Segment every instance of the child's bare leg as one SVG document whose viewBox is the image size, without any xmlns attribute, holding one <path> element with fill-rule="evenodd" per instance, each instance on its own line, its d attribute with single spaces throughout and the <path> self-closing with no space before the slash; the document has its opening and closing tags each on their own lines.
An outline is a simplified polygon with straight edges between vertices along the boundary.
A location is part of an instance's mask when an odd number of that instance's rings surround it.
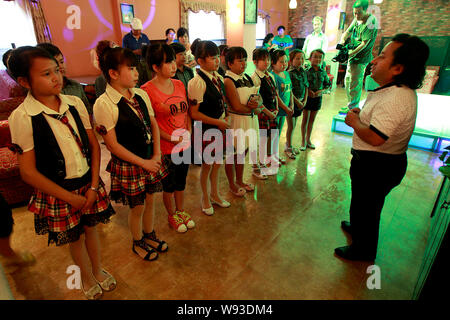
<svg viewBox="0 0 450 320">
<path fill-rule="evenodd" d="M 311 144 L 311 135 L 315 119 L 318 111 L 310 111 L 310 118 L 308 122 L 307 132 L 306 137 L 306 142 L 309 144 Z"/>
<path fill-rule="evenodd" d="M 163 192 L 163 202 L 166 209 L 169 215 L 171 215 L 175 214 L 175 209 L 173 204 L 173 200 L 174 194 L 175 193 Z"/>
<path fill-rule="evenodd" d="M 305 109 L 302 117 L 301 130 L 302 141 L 301 145 L 302 147 L 306 147 L 306 133 L 310 115 L 310 111 Z"/>
<path fill-rule="evenodd" d="M 93 277 L 92 270 L 89 257 L 85 245 L 85 239 L 83 234 L 78 241 L 69 243 L 69 247 L 70 253 L 75 264 L 80 268 L 81 278 L 83 285 L 84 290 L 88 290 L 95 285 L 96 285 L 96 281 Z"/>
<path fill-rule="evenodd" d="M 184 209 L 184 191 L 175 191 L 174 194 L 176 209 L 176 210 L 181 211 L 185 210 Z"/>
<path fill-rule="evenodd" d="M 286 116 L 287 127 L 286 136 L 286 148 L 290 148 L 292 147 L 292 143 L 293 125 L 293 117 L 291 116 Z"/>
<path fill-rule="evenodd" d="M 144 205 L 139 205 L 131 209 L 129 214 L 128 221 L 131 233 L 132 233 L 133 240 L 141 240 L 142 238 L 142 216 L 144 209 Z"/>
<path fill-rule="evenodd" d="M 214 163 L 212 167 L 211 176 L 210 175 L 211 185 L 211 197 L 218 202 L 223 202 L 223 200 L 220 195 L 218 190 L 219 182 L 220 171 L 219 170 L 222 164 L 218 163 Z"/>
<path fill-rule="evenodd" d="M 150 233 L 154 231 L 155 206 L 154 201 L 154 194 L 151 194 L 147 193 L 146 196 L 145 202 L 145 206 L 142 221 L 143 227 L 143 231 L 146 233 Z M 159 244 L 159 243 L 153 240 L 146 238 L 145 237 L 145 241 L 150 244 L 154 247 L 157 248 Z M 167 246 L 167 242 L 166 244 L 165 242 L 161 249 L 162 251 L 166 250 Z"/>
<path fill-rule="evenodd" d="M 102 271 L 101 257 L 100 252 L 100 245 L 97 232 L 96 227 L 88 227 L 84 226 L 85 234 L 85 243 L 88 255 L 90 259 L 92 266 L 92 271 L 95 278 L 99 281 L 104 281 L 107 277 Z"/>
<path fill-rule="evenodd" d="M 202 192 L 202 207 L 205 208 L 209 208 L 211 207 L 211 203 L 209 197 L 209 178 L 211 173 L 213 169 L 214 164 L 208 165 L 210 164 L 203 163 L 201 168 L 200 181 Z"/>
</svg>

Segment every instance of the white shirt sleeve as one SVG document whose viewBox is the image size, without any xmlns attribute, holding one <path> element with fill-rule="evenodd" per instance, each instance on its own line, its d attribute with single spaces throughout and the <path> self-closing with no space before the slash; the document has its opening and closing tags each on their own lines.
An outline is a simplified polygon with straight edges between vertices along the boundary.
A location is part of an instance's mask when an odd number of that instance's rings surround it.
<svg viewBox="0 0 450 320">
<path fill-rule="evenodd" d="M 94 120 L 97 126 L 104 126 L 106 129 L 108 131 L 114 128 L 117 122 L 118 118 L 118 110 L 117 105 L 114 104 L 104 92 L 97 100 L 94 105 L 93 110 Z"/>
<path fill-rule="evenodd" d="M 189 100 L 194 100 L 199 104 L 203 101 L 203 97 L 206 91 L 206 85 L 205 81 L 199 76 L 197 74 L 195 77 L 188 82 L 188 96 Z"/>
<path fill-rule="evenodd" d="M 31 117 L 26 113 L 24 109 L 20 107 L 14 110 L 8 119 L 11 135 L 12 143 L 16 144 L 25 152 L 29 151 L 34 149 L 33 130 L 32 128 Z"/>
</svg>

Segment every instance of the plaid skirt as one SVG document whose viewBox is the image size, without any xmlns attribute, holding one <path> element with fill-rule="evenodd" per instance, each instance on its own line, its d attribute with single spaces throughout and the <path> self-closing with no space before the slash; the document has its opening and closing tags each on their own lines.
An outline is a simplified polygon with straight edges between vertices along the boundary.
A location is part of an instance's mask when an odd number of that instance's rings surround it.
<svg viewBox="0 0 450 320">
<path fill-rule="evenodd" d="M 259 129 L 277 129 L 277 123 L 276 118 L 274 119 L 270 119 L 267 115 L 262 112 L 258 114 Z M 270 111 L 272 111 L 271 109 Z"/>
<path fill-rule="evenodd" d="M 100 223 L 106 223 L 110 222 L 110 218 L 115 212 L 112 207 L 102 180 L 100 179 L 99 184 L 97 200 L 89 209 L 83 211 L 74 209 L 71 205 L 39 190 L 35 190 L 31 198 L 28 206 L 28 210 L 34 213 L 35 230 L 37 234 L 41 235 L 48 234 L 48 244 L 54 243 L 58 246 L 77 241 L 84 232 L 84 226 L 92 227 Z M 90 182 L 84 186 L 71 192 L 76 194 L 83 195 L 90 189 Z"/>
<path fill-rule="evenodd" d="M 161 180 L 167 176 L 168 172 L 168 168 L 170 164 L 165 157 L 162 157 L 160 170 L 155 173 L 149 173 L 142 168 L 120 159 L 112 155 L 110 161 L 107 166 L 106 171 L 111 174 L 111 186 L 110 197 L 113 201 L 127 205 L 131 208 L 145 203 L 146 194 L 152 194 L 158 192 L 162 192 L 162 185 Z"/>
</svg>

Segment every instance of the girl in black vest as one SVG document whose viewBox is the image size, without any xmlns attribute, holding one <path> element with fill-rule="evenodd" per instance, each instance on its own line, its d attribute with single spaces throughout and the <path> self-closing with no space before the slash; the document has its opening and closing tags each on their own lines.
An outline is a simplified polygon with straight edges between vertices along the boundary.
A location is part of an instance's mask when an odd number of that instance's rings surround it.
<svg viewBox="0 0 450 320">
<path fill-rule="evenodd" d="M 10 70 L 18 83 L 29 90 L 26 100 L 10 115 L 9 122 L 13 145 L 18 154 L 21 175 L 22 179 L 36 189 L 27 208 L 35 214 L 35 229 L 37 234 L 48 234 L 49 244 L 53 242 L 58 246 L 69 243 L 70 253 L 75 263 L 80 268 L 82 290 L 88 299 L 99 299 L 104 291 L 112 291 L 117 284 L 112 275 L 102 269 L 98 237 L 95 227 L 99 222 L 107 223 L 114 212 L 99 174 L 100 160 L 100 149 L 90 124 L 88 112 L 82 101 L 78 97 L 61 95 L 62 77 L 55 59 L 43 49 L 32 47 L 21 47 L 13 51 L 9 61 Z"/>
<path fill-rule="evenodd" d="M 193 79 L 188 82 L 188 97 L 190 105 L 190 112 L 191 118 L 195 121 L 194 126 L 194 151 L 201 153 L 202 159 L 202 166 L 200 180 L 203 194 L 201 204 L 202 212 L 208 215 L 214 215 L 213 203 L 221 207 L 229 207 L 230 203 L 222 199 L 218 191 L 219 169 L 223 163 L 223 159 L 225 146 L 225 130 L 230 127 L 227 116 L 225 103 L 223 78 L 217 72 L 220 61 L 220 55 L 219 50 L 213 42 L 209 41 L 200 41 L 195 47 L 195 58 L 200 67 Z M 212 140 L 203 136 L 206 134 L 212 134 Z M 209 191 L 208 180 L 211 179 L 211 194 Z M 202 128 L 200 133 L 197 126 L 201 124 Z M 199 132 L 201 136 L 195 134 Z"/>
<path fill-rule="evenodd" d="M 138 62 L 136 57 L 131 50 L 118 47 L 114 48 L 107 47 L 100 56 L 99 61 L 101 69 L 108 82 L 105 93 L 98 98 L 94 106 L 94 117 L 96 121 L 96 129 L 101 134 L 108 149 L 111 153 L 111 159 L 106 169 L 111 175 L 111 189 L 110 196 L 112 200 L 125 204 L 130 207 L 129 224 L 133 239 L 132 250 L 146 261 L 155 260 L 158 256 L 158 252 L 164 252 L 168 250 L 167 242 L 158 239 L 154 230 L 154 193 L 163 191 L 161 181 L 167 174 L 167 162 L 161 161 L 160 140 L 159 130 L 149 98 L 146 92 L 141 89 L 135 88 L 139 76 L 136 67 Z"/>
</svg>

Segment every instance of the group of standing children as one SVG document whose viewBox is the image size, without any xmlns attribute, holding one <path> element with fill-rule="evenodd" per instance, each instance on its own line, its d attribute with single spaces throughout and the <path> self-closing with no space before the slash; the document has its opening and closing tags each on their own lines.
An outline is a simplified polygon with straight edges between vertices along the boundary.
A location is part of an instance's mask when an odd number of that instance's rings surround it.
<svg viewBox="0 0 450 320">
<path fill-rule="evenodd" d="M 155 260 L 159 254 L 168 251 L 168 243 L 158 238 L 154 229 L 155 204 L 154 194 L 162 191 L 170 226 L 180 233 L 196 226 L 184 206 L 184 193 L 189 166 L 185 156 L 193 153 L 192 149 L 204 155 L 209 151 L 212 157 L 202 157 L 200 180 L 202 193 L 201 204 L 202 212 L 209 216 L 214 214 L 213 204 L 225 208 L 231 206 L 219 193 L 219 170 L 225 159 L 225 170 L 231 193 L 239 197 L 254 190 L 254 185 L 243 180 L 245 155 L 249 153 L 254 177 L 267 180 L 285 160 L 278 155 L 278 141 L 286 116 L 288 125 L 285 153 L 292 159 L 298 151 L 292 145 L 292 133 L 302 109 L 306 110 L 302 124 L 302 150 L 314 147 L 310 140 L 312 125 L 321 104 L 322 89 L 330 85 L 328 79 L 320 66 L 323 53 L 316 49 L 311 55 L 311 70 L 303 70 L 304 55 L 301 50 L 293 50 L 289 60 L 291 68 L 287 71 L 288 59 L 284 50 L 257 49 L 252 53 L 256 71 L 251 77 L 245 74 L 247 53 L 243 47 L 233 47 L 226 50 L 225 60 L 227 70 L 224 77 L 219 74 L 220 54 L 218 47 L 212 41 L 199 41 L 195 48 L 195 59 L 200 67 L 192 79 L 175 80 L 176 75 L 185 72 L 181 65 L 183 50 L 162 43 L 148 47 L 147 62 L 155 76 L 140 88 L 135 88 L 139 78 L 137 57 L 127 48 L 105 46 L 99 54 L 99 64 L 107 83 L 105 92 L 98 97 L 93 108 L 94 126 L 83 102 L 78 97 L 61 95 L 63 79 L 57 63 L 53 56 L 43 49 L 36 47 L 22 47 L 13 51 L 8 63 L 10 71 L 18 83 L 29 90 L 26 99 L 11 115 L 9 119 L 12 141 L 18 156 L 22 178 L 36 190 L 27 208 L 35 214 L 35 229 L 37 234 L 48 234 L 48 241 L 57 245 L 69 244 L 70 256 L 80 268 L 83 292 L 88 299 L 99 299 L 105 291 L 112 291 L 117 286 L 114 277 L 102 267 L 99 241 L 95 226 L 100 222 L 107 223 L 114 212 L 109 199 L 130 206 L 129 226 L 132 237 L 131 250 L 145 260 Z M 100 148 L 93 127 L 102 137 L 111 157 L 106 169 L 111 178 L 111 190 L 108 196 L 100 176 Z M 201 138 L 190 138 L 193 131 L 192 120 L 200 127 Z M 255 132 L 248 136 L 242 132 Z"/>
</svg>

